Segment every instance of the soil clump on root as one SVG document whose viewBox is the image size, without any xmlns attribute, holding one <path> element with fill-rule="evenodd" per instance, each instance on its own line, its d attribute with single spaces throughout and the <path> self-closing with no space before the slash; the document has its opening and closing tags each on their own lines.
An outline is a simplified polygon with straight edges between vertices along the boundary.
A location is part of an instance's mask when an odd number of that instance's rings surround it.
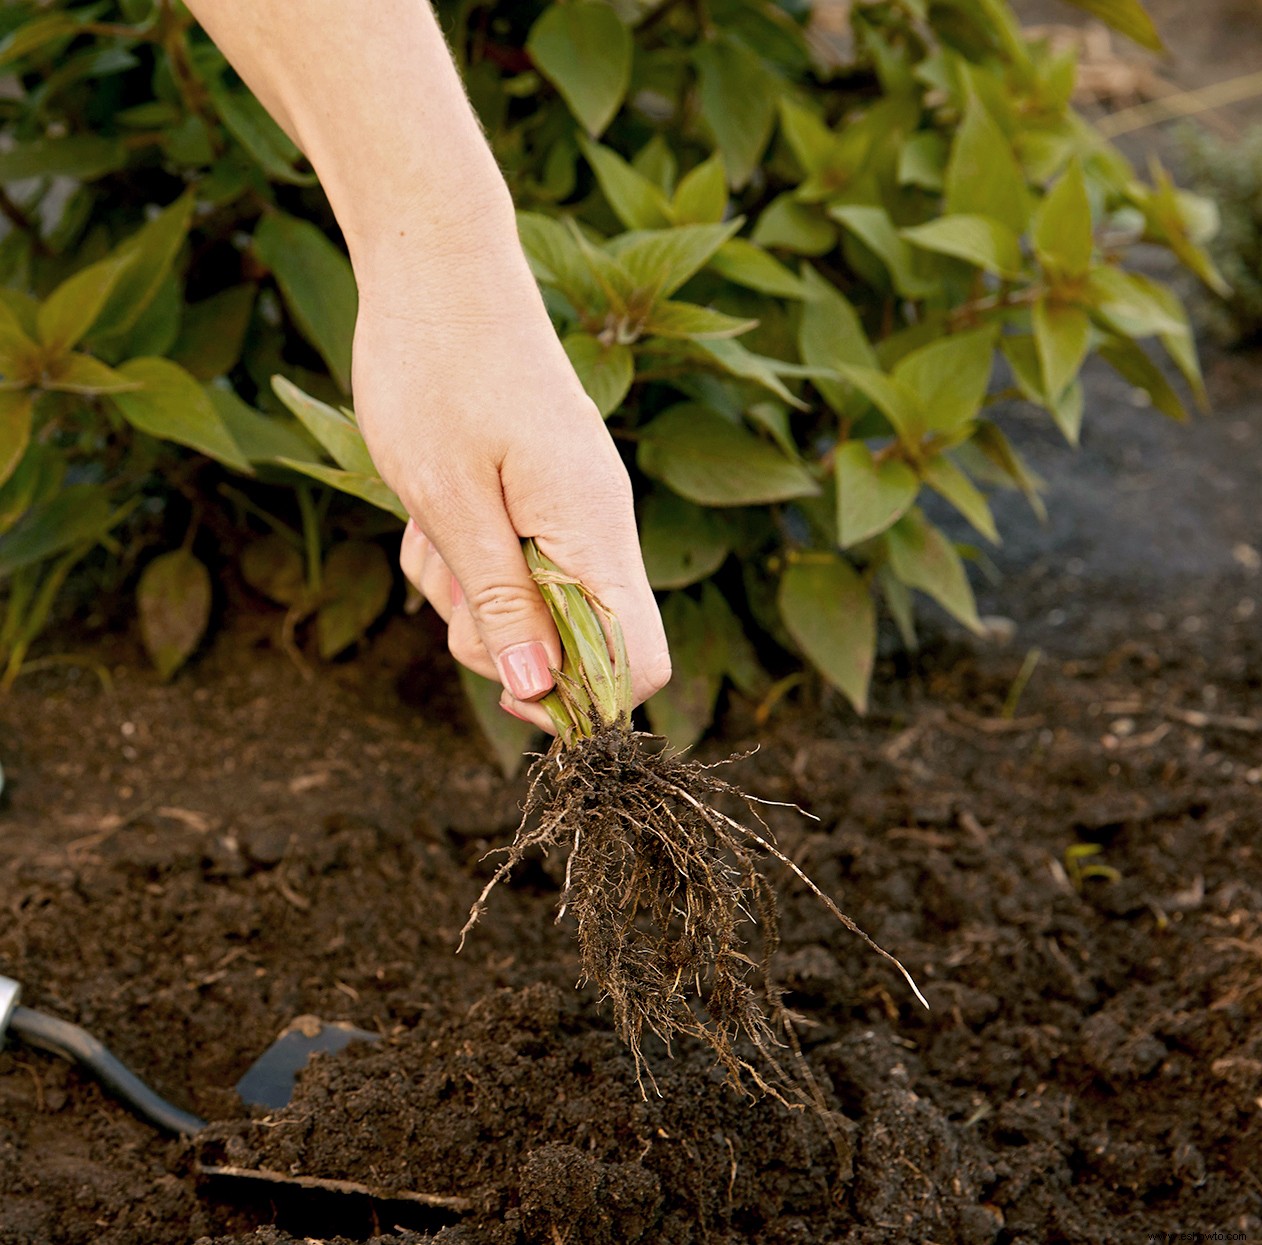
<svg viewBox="0 0 1262 1245">
<path fill-rule="evenodd" d="M 594 983 L 612 1006 L 615 1030 L 632 1051 L 642 1092 L 644 1076 L 658 1089 L 643 1048 L 647 1029 L 670 1049 L 677 1036 L 692 1037 L 706 1043 L 738 1092 L 766 1092 L 788 1104 L 825 1107 L 772 974 L 771 961 L 780 940 L 775 891 L 759 865 L 768 855 L 794 872 L 845 927 L 897 966 L 924 1002 L 902 965 L 870 939 L 775 844 L 754 798 L 715 772 L 742 757 L 707 765 L 670 750 L 663 738 L 614 725 L 572 745 L 558 741 L 532 764 L 522 818 L 505 858 L 476 901 L 462 933 L 462 944 L 485 910 L 490 892 L 534 851 L 568 851 L 558 922 L 569 912 L 576 922 L 583 985 Z M 721 810 L 723 805 L 738 809 L 758 830 Z"/>
</svg>

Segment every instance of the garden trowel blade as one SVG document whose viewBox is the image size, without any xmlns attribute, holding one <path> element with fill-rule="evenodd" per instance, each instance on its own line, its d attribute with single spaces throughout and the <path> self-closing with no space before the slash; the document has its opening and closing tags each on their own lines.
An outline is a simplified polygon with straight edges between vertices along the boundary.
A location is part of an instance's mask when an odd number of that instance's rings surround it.
<svg viewBox="0 0 1262 1245">
<path fill-rule="evenodd" d="M 297 1075 L 305 1068 L 311 1055 L 317 1053 L 335 1054 L 354 1042 L 377 1042 L 381 1036 L 355 1027 L 346 1022 L 326 1022 L 315 1016 L 306 1015 L 296 1018 L 249 1068 L 236 1084 L 237 1093 L 245 1103 L 273 1110 L 287 1106 L 293 1094 Z"/>
</svg>

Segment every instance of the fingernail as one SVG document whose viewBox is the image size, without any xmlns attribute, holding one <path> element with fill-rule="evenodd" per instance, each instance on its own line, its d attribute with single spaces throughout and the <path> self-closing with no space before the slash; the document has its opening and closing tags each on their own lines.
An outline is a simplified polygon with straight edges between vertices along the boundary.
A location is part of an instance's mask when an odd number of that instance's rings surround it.
<svg viewBox="0 0 1262 1245">
<path fill-rule="evenodd" d="M 451 602 L 453 608 L 457 607 L 464 601 L 464 593 L 456 577 L 452 574 L 451 579 Z"/>
<path fill-rule="evenodd" d="M 550 672 L 547 651 L 541 642 L 535 641 L 513 646 L 499 655 L 498 666 L 501 680 L 513 696 L 520 700 L 530 700 L 540 696 L 550 689 L 554 681 Z"/>
<path fill-rule="evenodd" d="M 511 716 L 521 721 L 525 722 L 530 721 L 525 716 L 519 713 L 511 706 L 501 701 L 499 707 L 505 712 Z"/>
</svg>

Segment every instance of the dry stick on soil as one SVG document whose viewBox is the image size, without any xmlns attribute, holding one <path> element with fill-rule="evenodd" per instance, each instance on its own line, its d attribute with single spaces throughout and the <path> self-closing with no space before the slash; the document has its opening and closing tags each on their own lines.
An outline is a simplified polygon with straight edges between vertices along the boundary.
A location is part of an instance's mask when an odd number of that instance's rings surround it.
<svg viewBox="0 0 1262 1245">
<path fill-rule="evenodd" d="M 460 943 L 477 922 L 494 887 L 533 849 L 570 848 L 558 921 L 568 909 L 576 920 L 583 980 L 598 984 L 613 1006 L 616 1030 L 632 1051 L 642 1093 L 644 1073 L 656 1087 L 641 1048 L 646 1028 L 669 1046 L 678 1034 L 707 1042 L 737 1089 L 749 1093 L 749 1083 L 787 1103 L 825 1105 L 803 1061 L 788 1012 L 770 975 L 770 960 L 778 941 L 777 909 L 771 887 L 758 866 L 761 852 L 789 867 L 841 923 L 898 967 L 923 1005 L 929 1006 L 905 968 L 847 917 L 775 843 L 757 808 L 766 804 L 715 775 L 714 768 L 668 751 L 660 738 L 630 730 L 632 703 L 623 635 L 617 620 L 580 582 L 564 574 L 528 540 L 525 554 L 558 628 L 566 658 L 545 703 L 557 729 L 557 740 L 531 767 L 523 817 L 504 860 L 473 906 Z M 723 799 L 741 802 L 762 831 L 740 823 L 714 806 Z M 741 928 L 747 920 L 761 927 L 761 956 L 748 955 Z M 788 1073 L 780 1055 L 787 1047 L 794 1054 L 799 1076 Z M 756 1051 L 757 1063 L 739 1054 L 743 1039 Z"/>
</svg>

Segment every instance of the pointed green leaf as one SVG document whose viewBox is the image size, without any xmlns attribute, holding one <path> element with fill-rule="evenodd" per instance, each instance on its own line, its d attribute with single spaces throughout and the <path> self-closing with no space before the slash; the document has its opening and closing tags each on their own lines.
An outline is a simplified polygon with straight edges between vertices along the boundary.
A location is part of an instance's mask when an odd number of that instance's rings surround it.
<svg viewBox="0 0 1262 1245">
<path fill-rule="evenodd" d="M 619 109 L 630 82 L 633 47 L 632 35 L 609 4 L 582 1 L 578 3 L 547 6 L 530 31 L 525 48 L 539 71 L 559 91 L 571 111 L 593 138 L 603 132 Z"/>
<path fill-rule="evenodd" d="M 887 563 L 878 569 L 877 581 L 889 612 L 894 621 L 906 649 L 914 653 L 918 647 L 918 640 L 915 627 L 914 608 L 911 592 L 892 572 Z"/>
<path fill-rule="evenodd" d="M 20 59 L 56 40 L 71 38 L 79 32 L 81 19 L 76 12 L 53 12 L 41 17 L 24 19 L 0 44 L 0 65 L 7 65 Z"/>
<path fill-rule="evenodd" d="M 706 307 L 670 300 L 656 303 L 645 320 L 642 334 L 669 338 L 722 339 L 738 336 L 756 327 L 759 321 L 731 316 Z"/>
<path fill-rule="evenodd" d="M 914 253 L 908 242 L 902 237 L 885 208 L 857 205 L 835 205 L 829 208 L 829 215 L 851 232 L 881 260 L 888 270 L 895 290 L 906 298 L 917 299 L 923 298 L 936 291 L 936 283 L 923 276 L 918 270 Z"/>
<path fill-rule="evenodd" d="M 802 169 L 808 175 L 819 172 L 831 162 L 836 152 L 837 137 L 818 114 L 786 95 L 781 97 L 778 102 L 781 132 Z"/>
<path fill-rule="evenodd" d="M 780 360 L 758 355 L 750 351 L 739 342 L 731 339 L 703 339 L 687 343 L 695 356 L 715 364 L 730 375 L 760 386 L 799 410 L 807 410 L 807 405 L 790 391 L 781 379 L 782 376 L 810 376 L 819 370 L 786 363 Z"/>
<path fill-rule="evenodd" d="M 721 506 L 756 505 L 815 495 L 820 489 L 812 476 L 801 464 L 786 457 L 779 448 L 700 405 L 685 403 L 667 409 L 642 430 L 638 454 L 639 467 L 647 474 L 664 482 L 682 497 L 702 505 Z"/>
<path fill-rule="evenodd" d="M 34 565 L 83 543 L 95 543 L 108 532 L 113 519 L 104 486 L 89 484 L 75 484 L 62 489 L 50 499 L 31 508 L 14 527 L 0 537 L 0 582 L 25 567 Z"/>
<path fill-rule="evenodd" d="M 945 455 L 939 455 L 923 465 L 923 477 L 926 483 L 949 502 L 980 534 L 996 545 L 1001 542 L 990 507 L 985 497 L 962 470 Z"/>
<path fill-rule="evenodd" d="M 148 563 L 141 575 L 137 588 L 137 604 L 141 635 L 146 650 L 162 681 L 168 681 L 194 652 L 204 636 L 210 616 L 212 593 L 210 576 L 206 566 L 189 551 L 181 549 L 158 556 Z"/>
<path fill-rule="evenodd" d="M 313 224 L 275 211 L 265 216 L 254 233 L 254 249 L 262 263 L 272 271 L 291 316 L 304 337 L 318 350 L 342 392 L 350 393 L 351 348 L 357 310 L 357 292 L 353 274 L 347 257 Z"/>
<path fill-rule="evenodd" d="M 1081 162 L 1076 158 L 1039 204 L 1034 216 L 1032 235 L 1035 252 L 1044 268 L 1055 279 L 1079 280 L 1087 273 L 1095 249 L 1090 204 Z"/>
<path fill-rule="evenodd" d="M 265 414 L 255 410 L 239 398 L 235 392 L 217 385 L 207 385 L 204 389 L 242 453 L 251 464 L 270 463 L 285 458 L 320 462 L 320 453 L 316 445 L 297 422 L 281 415 Z"/>
<path fill-rule="evenodd" d="M 250 283 L 231 287 L 196 303 L 186 305 L 179 334 L 170 356 L 199 380 L 209 381 L 228 374 L 240 360 L 255 301 L 256 287 Z"/>
<path fill-rule="evenodd" d="M 28 511 L 51 500 L 60 488 L 66 465 L 56 451 L 34 442 L 12 470 L 7 481 L 0 485 L 0 534 L 12 530 Z"/>
<path fill-rule="evenodd" d="M 947 215 L 978 215 L 995 219 L 1018 235 L 1023 234 L 1030 217 L 1030 202 L 1024 174 L 1007 137 L 978 98 L 974 96 L 969 99 L 962 123 L 956 133 L 947 169 L 945 206 Z"/>
<path fill-rule="evenodd" d="M 249 90 L 229 90 L 220 82 L 210 89 L 211 100 L 224 125 L 271 181 L 299 185 L 314 185 L 317 179 L 313 172 L 300 172 L 294 167 L 301 157 L 299 150 Z"/>
<path fill-rule="evenodd" d="M 25 454 L 31 438 L 34 394 L 28 391 L 0 391 L 0 486 L 4 485 L 14 473 Z"/>
<path fill-rule="evenodd" d="M 39 139 L 14 145 L 0 153 L 0 184 L 36 178 L 66 177 L 87 183 L 122 169 L 127 164 L 128 148 L 121 139 L 93 134 L 76 134 L 65 137 Z"/>
<path fill-rule="evenodd" d="M 1170 313 L 1168 298 L 1172 292 L 1141 274 L 1130 273 L 1110 265 L 1102 265 L 1093 270 L 1087 280 L 1086 297 L 1095 316 L 1116 333 L 1133 338 L 1184 333 L 1187 326 L 1185 320 Z"/>
<path fill-rule="evenodd" d="M 540 733 L 531 723 L 522 721 L 506 713 L 499 705 L 503 689 L 498 682 L 484 678 L 462 665 L 458 665 L 458 673 L 467 704 L 477 726 L 490 747 L 497 766 L 506 778 L 513 778 L 522 767 L 526 750 L 530 748 Z"/>
<path fill-rule="evenodd" d="M 333 658 L 359 640 L 386 608 L 393 586 L 393 575 L 384 551 L 378 545 L 364 541 L 344 541 L 332 546 L 324 563 L 321 601 L 316 614 L 317 645 L 321 657 L 326 660 Z"/>
<path fill-rule="evenodd" d="M 580 245 L 573 232 L 558 220 L 534 212 L 518 212 L 517 223 L 520 240 L 536 280 L 560 290 L 579 309 L 589 306 L 600 294 Z"/>
<path fill-rule="evenodd" d="M 663 230 L 630 232 L 612 240 L 608 247 L 609 252 L 631 276 L 637 288 L 648 292 L 652 299 L 669 297 L 702 268 L 741 226 L 740 218 L 723 224 L 682 225 Z"/>
<path fill-rule="evenodd" d="M 832 368 L 843 363 L 878 369 L 878 361 L 855 309 L 837 288 L 809 267 L 804 270 L 808 298 L 803 304 L 798 337 L 798 347 L 803 361 L 815 367 Z M 843 416 L 856 414 L 852 389 L 845 383 L 820 378 L 812 382 L 832 408 Z"/>
<path fill-rule="evenodd" d="M 286 457 L 277 459 L 278 463 L 300 474 L 321 482 L 349 495 L 357 497 L 405 521 L 408 517 L 407 511 L 397 497 L 378 476 L 347 471 L 320 463 Z"/>
<path fill-rule="evenodd" d="M 760 699 L 767 694 L 771 680 L 759 659 L 755 647 L 727 599 L 711 580 L 702 585 L 701 605 L 708 633 L 716 654 L 716 664 L 720 665 L 725 676 L 747 697 Z"/>
<path fill-rule="evenodd" d="M 601 190 L 614 213 L 628 229 L 660 229 L 670 225 L 670 203 L 659 187 L 612 150 L 580 136 L 579 145 L 594 173 Z"/>
<path fill-rule="evenodd" d="M 885 534 L 890 569 L 906 585 L 929 595 L 957 620 L 977 634 L 982 632 L 974 598 L 962 560 L 954 546 L 939 529 L 930 523 L 919 510 L 913 510 Z"/>
<path fill-rule="evenodd" d="M 978 215 L 961 214 L 941 217 L 921 225 L 901 230 L 901 235 L 914 245 L 930 251 L 960 259 L 995 275 L 1011 279 L 1019 278 L 1022 270 L 1021 242 L 1013 230 L 998 220 Z"/>
<path fill-rule="evenodd" d="M 1053 404 L 1077 375 L 1087 354 L 1090 341 L 1090 321 L 1087 313 L 1080 308 L 1055 302 L 1048 298 L 1042 298 L 1034 305 L 1032 318 L 1034 337 L 1044 381 L 1044 391 Z"/>
<path fill-rule="evenodd" d="M 742 45 L 721 37 L 703 42 L 692 55 L 698 72 L 698 89 L 701 116 L 713 133 L 724 159 L 731 187 L 738 190 L 748 182 L 770 139 L 776 120 L 776 101 L 781 89 L 781 82 L 760 57 Z"/>
<path fill-rule="evenodd" d="M 656 132 L 632 159 L 632 166 L 651 180 L 667 195 L 672 195 L 678 171 L 678 162 L 672 147 L 661 132 Z"/>
<path fill-rule="evenodd" d="M 818 206 L 800 203 L 791 191 L 786 191 L 774 199 L 759 215 L 751 236 L 751 241 L 761 247 L 780 248 L 805 256 L 822 256 L 837 244 L 838 228 L 823 214 Z"/>
<path fill-rule="evenodd" d="M 171 275 L 175 261 L 188 235 L 196 200 L 192 193 L 185 193 L 169 205 L 117 248 L 114 255 L 126 268 L 112 291 L 94 327 L 94 338 L 118 339 L 134 327 L 156 298 L 163 285 Z"/>
<path fill-rule="evenodd" d="M 246 545 L 241 554 L 240 565 L 241 576 L 248 586 L 275 603 L 288 607 L 297 607 L 306 600 L 308 591 L 303 555 L 296 545 L 278 533 L 272 532 Z"/>
<path fill-rule="evenodd" d="M 726 559 L 730 550 L 730 537 L 722 518 L 713 510 L 697 506 L 668 491 L 659 489 L 647 495 L 642 504 L 639 520 L 640 540 L 646 569 L 651 586 L 658 590 L 682 588 L 711 576 Z"/>
<path fill-rule="evenodd" d="M 976 417 L 986 395 L 993 366 L 996 333 L 993 328 L 982 328 L 941 338 L 908 353 L 893 367 L 894 378 L 918 395 L 924 416 L 922 425 L 912 425 L 915 432 L 954 433 Z"/>
<path fill-rule="evenodd" d="M 141 386 L 136 380 L 130 379 L 91 356 L 83 354 L 73 353 L 63 356 L 48 366 L 42 387 L 48 390 L 88 395 L 120 393 L 137 389 Z"/>
<path fill-rule="evenodd" d="M 43 351 L 27 331 L 18 313 L 5 302 L 0 302 L 0 377 L 11 380 L 17 378 L 35 380 L 43 364 Z"/>
<path fill-rule="evenodd" d="M 902 439 L 914 441 L 918 440 L 922 430 L 927 426 L 928 417 L 918 392 L 902 381 L 873 368 L 839 362 L 834 365 L 842 377 L 862 393 L 886 418 Z"/>
<path fill-rule="evenodd" d="M 680 182 L 674 193 L 672 204 L 673 215 L 677 223 L 718 223 L 723 220 L 728 200 L 727 177 L 722 155 L 717 152 L 691 170 Z"/>
<path fill-rule="evenodd" d="M 900 153 L 897 172 L 899 184 L 915 186 L 934 192 L 942 192 L 945 187 L 946 172 L 950 151 L 949 143 L 945 135 L 935 130 L 914 133 L 904 145 Z"/>
<path fill-rule="evenodd" d="M 978 425 L 968 445 L 980 453 L 1022 492 L 1040 522 L 1046 521 L 1047 513 L 1040 494 L 1045 487 L 1045 482 L 1030 469 L 999 427 L 993 421 L 981 420 Z"/>
<path fill-rule="evenodd" d="M 131 258 L 115 256 L 92 264 L 63 281 L 41 305 L 38 312 L 38 328 L 41 341 L 53 356 L 69 350 L 85 336 L 101 313 L 110 295 L 131 262 Z"/>
<path fill-rule="evenodd" d="M 760 247 L 746 239 L 732 237 L 721 246 L 710 261 L 710 269 L 734 283 L 759 292 L 790 299 L 806 298 L 806 288 L 801 279 Z"/>
<path fill-rule="evenodd" d="M 363 438 L 356 424 L 344 413 L 307 394 L 286 378 L 280 375 L 272 377 L 272 388 L 278 398 L 298 419 L 310 434 L 328 453 L 342 470 L 367 476 L 375 476 L 377 472 Z"/>
<path fill-rule="evenodd" d="M 905 461 L 890 456 L 876 462 L 870 448 L 862 441 L 848 441 L 838 448 L 835 457 L 835 477 L 837 500 L 837 536 L 839 547 L 847 549 L 884 531 L 911 508 L 919 491 L 919 481 L 914 471 Z"/>
<path fill-rule="evenodd" d="M 615 411 L 625 397 L 634 378 L 634 357 L 628 346 L 618 343 L 605 344 L 593 335 L 583 332 L 574 332 L 564 338 L 563 347 L 587 393 L 605 418 Z"/>
<path fill-rule="evenodd" d="M 840 558 L 810 555 L 810 559 L 789 563 L 781 578 L 778 595 L 779 614 L 788 632 L 810 662 L 830 684 L 843 693 L 859 714 L 866 711 L 869 686 L 875 658 L 876 634 L 875 606 L 868 586 L 850 565 Z"/>
<path fill-rule="evenodd" d="M 129 424 L 146 434 L 193 448 L 245 474 L 250 473 L 250 465 L 235 442 L 215 407 L 196 380 L 176 364 L 164 359 L 144 358 L 129 361 L 116 370 L 127 380 L 139 382 L 140 389 L 113 394 L 110 400 Z"/>
<path fill-rule="evenodd" d="M 1177 421 L 1182 422 L 1188 418 L 1186 410 L 1178 395 L 1160 369 L 1138 344 L 1130 340 L 1113 337 L 1105 340 L 1099 347 L 1099 355 L 1128 382 L 1148 394 L 1157 410 Z"/>
</svg>

